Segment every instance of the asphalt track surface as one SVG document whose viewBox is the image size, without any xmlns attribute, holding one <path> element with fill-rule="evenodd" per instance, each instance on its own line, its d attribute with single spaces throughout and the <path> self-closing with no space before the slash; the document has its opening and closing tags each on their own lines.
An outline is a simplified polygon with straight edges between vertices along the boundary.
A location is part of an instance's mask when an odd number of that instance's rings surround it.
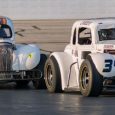
<svg viewBox="0 0 115 115">
<path fill-rule="evenodd" d="M 80 93 L 76 92 L 66 93 L 62 93 L 52 94 L 47 92 L 47 90 L 35 90 L 31 82 L 30 82 L 29 86 L 25 88 L 21 88 L 21 89 L 17 88 L 15 84 L 10 84 L 0 85 L 0 115 L 115 115 L 115 93 L 111 92 L 112 93 L 105 93 L 101 95 L 98 97 L 90 98 L 92 97 L 87 98 L 82 96 Z M 40 20 L 38 21 L 14 21 L 14 24 L 16 32 L 16 42 L 19 43 L 34 43 L 39 44 L 39 46 L 42 50 L 51 51 L 63 51 L 63 50 L 65 46 L 69 41 L 70 40 L 71 28 L 72 25 L 75 20 Z"/>
<path fill-rule="evenodd" d="M 75 20 L 38 20 L 40 21 L 34 20 L 35 21 L 30 20 L 32 21 L 14 21 L 14 23 L 16 34 L 16 42 L 19 43 L 32 43 L 39 44 L 39 47 L 44 50 L 55 51 L 63 51 L 63 50 L 65 46 L 65 45 L 69 43 L 70 39 L 72 24 L 73 24 Z"/>
</svg>

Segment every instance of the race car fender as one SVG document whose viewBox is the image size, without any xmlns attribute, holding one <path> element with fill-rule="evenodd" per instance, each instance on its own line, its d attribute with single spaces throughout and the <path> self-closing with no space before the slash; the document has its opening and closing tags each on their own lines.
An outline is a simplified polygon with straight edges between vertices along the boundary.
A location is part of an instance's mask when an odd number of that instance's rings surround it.
<svg viewBox="0 0 115 115">
<path fill-rule="evenodd" d="M 69 53 L 63 52 L 55 52 L 53 53 L 49 56 L 54 56 L 54 57 L 56 60 L 59 66 L 61 76 L 62 90 L 65 90 L 63 89 L 67 87 L 67 85 L 69 72 L 70 66 L 72 63 L 72 59 L 71 55 L 67 54 Z"/>
<path fill-rule="evenodd" d="M 90 56 L 92 60 L 94 65 L 99 73 L 100 74 L 104 77 L 111 77 L 115 76 L 115 56 L 114 58 L 111 54 L 101 53 L 92 53 L 94 54 L 89 54 L 89 56 Z"/>
<path fill-rule="evenodd" d="M 12 65 L 13 70 L 30 70 L 34 68 L 39 64 L 40 58 L 40 50 L 36 45 L 32 44 L 29 44 L 25 45 L 18 45 L 17 48 L 13 53 L 13 67 Z"/>
</svg>

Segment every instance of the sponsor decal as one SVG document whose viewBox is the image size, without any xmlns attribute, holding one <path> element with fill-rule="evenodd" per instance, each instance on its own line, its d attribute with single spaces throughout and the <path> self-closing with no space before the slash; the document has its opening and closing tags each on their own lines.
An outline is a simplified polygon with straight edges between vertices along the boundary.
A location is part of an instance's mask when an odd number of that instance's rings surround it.
<svg viewBox="0 0 115 115">
<path fill-rule="evenodd" d="M 79 25 L 89 25 L 93 22 L 90 21 L 84 21 Z"/>
<path fill-rule="evenodd" d="M 110 49 L 114 48 L 114 45 L 104 45 L 104 49 Z"/>
<path fill-rule="evenodd" d="M 32 54 L 30 54 L 29 53 L 28 58 L 32 58 Z"/>
</svg>

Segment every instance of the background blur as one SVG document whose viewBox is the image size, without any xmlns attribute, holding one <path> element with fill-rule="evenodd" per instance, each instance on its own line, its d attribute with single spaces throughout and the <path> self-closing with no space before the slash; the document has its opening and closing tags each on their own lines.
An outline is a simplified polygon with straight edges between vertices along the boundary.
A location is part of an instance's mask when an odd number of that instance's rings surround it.
<svg viewBox="0 0 115 115">
<path fill-rule="evenodd" d="M 115 0 L 0 0 L 0 15 L 7 16 L 14 20 L 27 20 L 40 19 L 74 19 L 87 18 L 104 17 L 114 17 L 115 15 L 114 10 L 115 12 Z"/>
</svg>

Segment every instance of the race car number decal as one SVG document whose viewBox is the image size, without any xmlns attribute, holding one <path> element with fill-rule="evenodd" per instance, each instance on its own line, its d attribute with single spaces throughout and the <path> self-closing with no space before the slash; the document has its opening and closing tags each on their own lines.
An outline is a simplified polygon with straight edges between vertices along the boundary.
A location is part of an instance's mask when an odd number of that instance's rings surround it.
<svg viewBox="0 0 115 115">
<path fill-rule="evenodd" d="M 115 65 L 115 60 L 114 62 L 112 62 L 114 61 L 110 59 L 106 59 L 105 62 L 105 66 L 103 70 L 103 72 L 111 72 L 112 66 L 113 63 L 114 63 L 114 67 Z"/>
</svg>

